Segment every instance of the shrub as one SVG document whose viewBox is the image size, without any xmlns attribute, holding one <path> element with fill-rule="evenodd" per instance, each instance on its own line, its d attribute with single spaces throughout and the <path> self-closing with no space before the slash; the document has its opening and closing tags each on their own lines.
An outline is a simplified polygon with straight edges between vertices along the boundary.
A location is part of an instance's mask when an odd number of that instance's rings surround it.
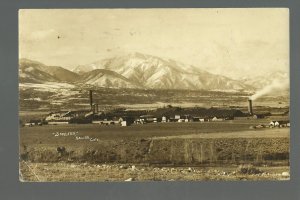
<svg viewBox="0 0 300 200">
<path fill-rule="evenodd" d="M 252 165 L 240 165 L 238 168 L 238 172 L 242 174 L 258 174 L 262 173 L 262 171 Z"/>
</svg>

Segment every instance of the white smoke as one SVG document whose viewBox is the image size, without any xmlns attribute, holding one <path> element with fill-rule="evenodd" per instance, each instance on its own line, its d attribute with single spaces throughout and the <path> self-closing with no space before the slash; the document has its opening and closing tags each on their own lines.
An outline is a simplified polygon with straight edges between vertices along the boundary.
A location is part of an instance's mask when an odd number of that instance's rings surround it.
<svg viewBox="0 0 300 200">
<path fill-rule="evenodd" d="M 279 94 L 287 89 L 289 89 L 289 79 L 283 79 L 285 80 L 279 79 L 275 79 L 271 84 L 266 86 L 260 90 L 258 91 L 248 99 L 254 100 L 268 94 L 275 93 Z"/>
</svg>

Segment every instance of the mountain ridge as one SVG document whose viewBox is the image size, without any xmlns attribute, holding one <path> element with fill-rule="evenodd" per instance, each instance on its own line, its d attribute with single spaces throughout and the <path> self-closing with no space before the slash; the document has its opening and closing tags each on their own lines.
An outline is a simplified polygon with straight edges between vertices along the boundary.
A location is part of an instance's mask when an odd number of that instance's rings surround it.
<svg viewBox="0 0 300 200">
<path fill-rule="evenodd" d="M 242 81 L 231 79 L 225 76 L 212 74 L 208 72 L 191 65 L 186 65 L 171 59 L 163 59 L 156 56 L 147 55 L 138 53 L 131 54 L 104 59 L 85 65 L 80 65 L 76 67 L 71 71 L 59 66 L 48 66 L 36 61 L 32 61 L 28 59 L 20 59 L 19 64 L 19 72 L 20 82 L 65 82 L 75 84 L 83 84 L 111 88 L 133 88 L 156 89 L 178 89 L 201 90 L 237 91 L 253 91 L 254 87 L 243 83 Z"/>
<path fill-rule="evenodd" d="M 70 82 L 75 81 L 79 78 L 78 74 L 59 66 L 48 66 L 40 62 L 27 59 L 23 58 L 19 60 L 19 76 L 20 82 L 25 82 L 42 83 L 47 81 L 49 82 L 53 81 L 62 82 Z"/>
<path fill-rule="evenodd" d="M 191 89 L 195 90 L 199 89 L 216 90 L 252 90 L 253 88 L 238 81 L 224 76 L 212 74 L 206 71 L 197 68 L 191 65 L 186 65 L 171 59 L 164 59 L 154 56 L 137 53 L 136 53 L 104 59 L 85 65 L 81 65 L 74 68 L 73 71 L 82 74 L 88 71 L 96 69 L 105 69 L 117 72 L 124 77 L 147 88 L 164 89 Z"/>
</svg>

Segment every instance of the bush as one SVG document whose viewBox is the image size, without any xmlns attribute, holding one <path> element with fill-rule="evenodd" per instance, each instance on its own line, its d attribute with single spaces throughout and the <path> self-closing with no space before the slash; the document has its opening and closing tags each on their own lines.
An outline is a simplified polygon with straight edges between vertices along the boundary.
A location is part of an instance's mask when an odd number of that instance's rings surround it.
<svg viewBox="0 0 300 200">
<path fill-rule="evenodd" d="M 262 171 L 252 165 L 240 165 L 238 168 L 238 172 L 242 174 L 258 174 L 262 173 Z"/>
</svg>

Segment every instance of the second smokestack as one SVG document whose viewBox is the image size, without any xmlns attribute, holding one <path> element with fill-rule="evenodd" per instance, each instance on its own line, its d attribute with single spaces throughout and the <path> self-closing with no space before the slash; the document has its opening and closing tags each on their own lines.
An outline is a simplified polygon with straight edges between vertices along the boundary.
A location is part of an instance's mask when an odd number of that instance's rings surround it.
<svg viewBox="0 0 300 200">
<path fill-rule="evenodd" d="M 253 115 L 252 102 L 252 100 L 250 99 L 248 99 L 248 111 L 250 115 Z"/>
<path fill-rule="evenodd" d="M 91 111 L 93 111 L 93 92 L 91 89 L 89 92 L 90 99 L 90 103 Z"/>
</svg>

